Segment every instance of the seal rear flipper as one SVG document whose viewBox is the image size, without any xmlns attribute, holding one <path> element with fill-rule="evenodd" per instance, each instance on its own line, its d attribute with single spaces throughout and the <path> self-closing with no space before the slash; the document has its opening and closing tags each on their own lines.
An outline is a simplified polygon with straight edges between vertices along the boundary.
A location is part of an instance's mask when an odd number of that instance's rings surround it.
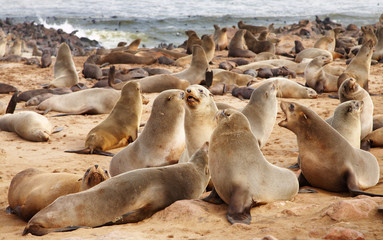
<svg viewBox="0 0 383 240">
<path fill-rule="evenodd" d="M 338 93 L 337 95 L 328 95 L 329 98 L 338 99 L 339 99 Z"/>
<path fill-rule="evenodd" d="M 224 202 L 220 197 L 216 191 L 214 187 L 213 188 L 211 192 L 210 192 L 209 196 L 206 197 L 202 199 L 204 201 L 215 204 L 223 204 Z"/>
<path fill-rule="evenodd" d="M 94 154 L 106 156 L 111 156 L 112 158 L 115 154 L 108 152 L 103 151 L 94 149 L 92 150 L 89 148 L 84 148 L 86 149 L 78 150 L 67 150 L 63 152 L 67 152 L 69 153 L 86 154 Z"/>
<path fill-rule="evenodd" d="M 53 133 L 57 133 L 63 130 L 65 128 L 63 127 L 57 127 L 52 131 L 52 135 Z"/>
<path fill-rule="evenodd" d="M 6 113 L 12 113 L 10 114 L 14 113 L 14 112 L 16 108 L 18 95 L 19 93 L 19 91 L 16 91 L 11 98 L 6 109 Z"/>
<path fill-rule="evenodd" d="M 381 194 L 370 193 L 362 191 L 358 185 L 357 182 L 355 175 L 352 172 L 348 171 L 345 176 L 346 178 L 347 187 L 352 197 L 360 195 L 365 195 L 375 197 L 383 197 L 383 195 Z"/>
<path fill-rule="evenodd" d="M 213 81 L 213 71 L 210 71 L 206 70 L 205 75 L 205 81 L 206 85 L 208 88 L 212 85 Z"/>
<path fill-rule="evenodd" d="M 115 225 L 120 224 L 131 223 L 135 223 L 143 220 L 152 216 L 156 211 L 153 210 L 151 204 L 146 204 L 144 207 L 134 210 L 122 215 L 123 216 L 118 217 L 114 220 L 101 225 L 96 227 Z"/>
<path fill-rule="evenodd" d="M 296 163 L 288 167 L 290 169 L 300 169 L 300 167 L 298 163 Z"/>
<path fill-rule="evenodd" d="M 311 185 L 307 180 L 302 173 L 303 172 L 301 172 L 298 177 L 299 187 L 307 186 L 311 186 Z"/>
<path fill-rule="evenodd" d="M 39 225 L 30 225 L 28 224 L 25 228 L 22 234 L 24 236 L 31 232 L 32 235 L 41 236 L 42 236 L 54 231 L 54 229 L 48 229 L 43 227 Z"/>
<path fill-rule="evenodd" d="M 248 226 L 251 222 L 251 217 L 250 210 L 254 203 L 251 198 L 249 194 L 248 190 L 244 189 L 241 187 L 234 187 L 234 192 L 233 190 L 232 194 L 226 215 L 228 220 L 231 224 L 238 223 L 248 224 Z"/>
</svg>

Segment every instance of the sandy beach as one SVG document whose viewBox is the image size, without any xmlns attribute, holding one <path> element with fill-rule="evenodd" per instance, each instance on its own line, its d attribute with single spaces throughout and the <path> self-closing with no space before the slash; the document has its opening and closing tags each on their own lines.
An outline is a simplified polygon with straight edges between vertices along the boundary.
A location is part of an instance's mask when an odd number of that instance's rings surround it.
<svg viewBox="0 0 383 240">
<path fill-rule="evenodd" d="M 338 231 L 350 237 L 341 239 L 383 239 L 383 214 L 378 211 L 378 205 L 383 205 L 383 198 L 362 196 L 352 197 L 347 193 L 334 193 L 315 188 L 319 193 L 299 194 L 291 201 L 280 201 L 255 207 L 251 209 L 252 221 L 250 225 L 237 224 L 231 225 L 226 219 L 227 205 L 213 205 L 200 200 L 185 200 L 179 201 L 139 223 L 119 225 L 90 229 L 79 229 L 72 232 L 53 233 L 40 237 L 29 235 L 21 236 L 26 223 L 13 214 L 7 214 L 5 210 L 8 205 L 7 195 L 11 179 L 20 171 L 32 167 L 48 172 L 64 172 L 82 175 L 88 167 L 96 163 L 107 170 L 111 159 L 105 156 L 67 153 L 63 151 L 82 148 L 87 134 L 91 129 L 108 116 L 106 114 L 57 117 L 51 117 L 58 112 L 49 112 L 46 116 L 54 126 L 65 127 L 62 131 L 52 135 L 48 142 L 30 142 L 22 139 L 14 133 L 4 131 L 0 132 L 0 208 L 0 239 L 66 239 L 70 240 L 85 239 L 247 239 L 258 239 L 270 235 L 278 239 L 322 239 L 331 232 Z M 41 84 L 47 84 L 53 77 L 53 66 L 44 69 L 34 65 L 26 65 L 22 63 L 0 62 L 0 81 L 14 86 L 22 91 L 41 88 Z M 262 151 L 268 161 L 280 167 L 287 167 L 297 162 L 298 148 L 295 134 L 290 131 L 275 124 L 271 136 Z M 278 99 L 279 102 L 284 100 L 298 102 L 311 108 L 324 119 L 332 115 L 340 100 L 328 98 L 328 93 L 323 93 L 316 99 Z M 383 95 L 383 68 L 381 64 L 371 66 L 369 82 L 370 92 Z M 238 108 L 245 106 L 249 100 L 240 100 L 227 93 L 222 96 L 215 96 L 215 102 L 224 102 Z M 141 123 L 145 123 L 150 115 L 152 104 L 158 93 L 147 94 L 143 94 L 150 102 L 144 106 Z M 80 81 L 91 87 L 97 80 L 86 80 L 80 72 L 86 57 L 73 57 L 79 75 Z M 227 59 L 227 51 L 215 52 L 212 68 L 218 68 L 219 63 Z M 375 106 L 374 115 L 382 113 L 383 96 L 371 96 Z M 372 148 L 371 152 L 378 160 L 381 170 L 383 165 L 383 148 Z M 383 174 L 380 172 L 380 182 L 367 191 L 383 194 Z M 152 64 L 151 68 L 166 68 L 173 72 L 179 72 L 184 68 L 156 64 Z M 36 107 L 26 107 L 20 102 L 17 106 L 17 111 L 36 110 Z M 11 94 L 0 94 L 0 101 L 6 104 L 11 99 Z M 142 67 L 142 65 L 116 65 L 117 69 L 126 68 Z M 276 124 L 285 117 L 279 107 Z M 337 59 L 334 64 L 345 66 L 345 59 Z M 310 47 L 313 43 L 313 39 L 304 41 L 305 47 Z M 296 82 L 304 83 L 303 75 L 297 75 Z M 284 47 L 292 47 L 295 41 L 289 40 Z M 123 148 L 109 150 L 115 154 Z"/>
</svg>

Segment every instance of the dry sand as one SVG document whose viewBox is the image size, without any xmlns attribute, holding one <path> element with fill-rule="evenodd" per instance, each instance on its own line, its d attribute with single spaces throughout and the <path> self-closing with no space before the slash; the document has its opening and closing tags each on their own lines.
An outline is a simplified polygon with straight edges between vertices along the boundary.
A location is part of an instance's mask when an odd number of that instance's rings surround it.
<svg viewBox="0 0 383 240">
<path fill-rule="evenodd" d="M 165 239 L 255 239 L 270 235 L 280 239 L 320 239 L 336 227 L 356 230 L 367 239 L 383 239 L 383 214 L 377 212 L 377 204 L 383 204 L 383 198 L 362 197 L 352 198 L 346 193 L 334 193 L 316 189 L 320 193 L 310 194 L 298 194 L 292 201 L 281 201 L 255 207 L 251 210 L 252 220 L 251 225 L 236 224 L 231 226 L 225 218 L 227 205 L 214 205 L 198 200 L 187 200 L 179 201 L 139 223 L 111 226 L 92 229 L 81 229 L 71 232 L 53 233 L 40 237 L 29 235 L 22 237 L 22 233 L 26 223 L 17 217 L 6 213 L 4 209 L 8 206 L 7 193 L 12 178 L 17 173 L 29 167 L 33 167 L 49 172 L 68 172 L 82 175 L 89 166 L 98 164 L 107 170 L 111 158 L 97 155 L 81 155 L 63 152 L 67 150 L 79 149 L 83 147 L 86 135 L 93 127 L 105 119 L 107 115 L 98 115 L 51 117 L 58 113 L 52 112 L 46 115 L 54 126 L 63 126 L 64 130 L 51 136 L 49 142 L 29 142 L 18 137 L 15 133 L 5 132 L 0 133 L 0 201 L 0 239 Z M 37 66 L 30 66 L 19 63 L 1 62 L 0 67 L 0 81 L 11 84 L 22 90 L 41 88 L 40 84 L 47 83 L 53 78 L 53 67 L 43 69 Z M 298 155 L 298 147 L 294 133 L 275 124 L 272 134 L 262 151 L 268 161 L 281 167 L 287 167 L 295 163 Z M 286 99 L 309 106 L 323 118 L 329 117 L 337 105 L 339 100 L 327 98 L 327 94 L 321 94 L 318 99 Z M 371 67 L 370 88 L 372 93 L 383 93 L 383 85 L 382 81 L 383 65 L 375 65 Z M 248 101 L 242 101 L 228 94 L 214 97 L 217 102 L 225 102 L 236 107 L 243 107 Z M 337 212 L 337 218 L 330 214 L 335 211 L 332 205 L 341 201 L 354 199 L 360 204 Z M 153 100 L 159 94 L 144 94 L 151 102 L 144 106 L 142 122 L 146 122 L 149 116 Z M 375 114 L 383 114 L 383 96 L 372 96 L 375 107 Z M 383 163 L 383 148 L 374 148 L 370 151 L 378 159 L 381 170 Z M 214 61 L 214 68 L 227 56 L 227 51 L 217 52 Z M 382 172 L 379 183 L 367 191 L 383 194 Z M 78 71 L 81 71 L 85 57 L 75 57 L 75 63 Z M 150 67 L 167 68 L 174 72 L 182 70 L 182 68 L 153 65 Z M 24 103 L 18 103 L 18 110 L 35 110 L 34 107 L 24 107 Z M 80 73 L 80 81 L 90 86 L 96 81 L 87 81 Z M 7 103 L 11 95 L 0 95 L 0 101 Z M 277 123 L 284 118 L 281 109 L 278 110 Z M 139 65 L 117 65 L 122 68 L 133 68 Z M 298 76 L 296 80 L 303 83 L 303 76 Z M 344 66 L 344 60 L 337 60 L 338 64 Z M 123 148 L 111 150 L 115 154 Z"/>
</svg>

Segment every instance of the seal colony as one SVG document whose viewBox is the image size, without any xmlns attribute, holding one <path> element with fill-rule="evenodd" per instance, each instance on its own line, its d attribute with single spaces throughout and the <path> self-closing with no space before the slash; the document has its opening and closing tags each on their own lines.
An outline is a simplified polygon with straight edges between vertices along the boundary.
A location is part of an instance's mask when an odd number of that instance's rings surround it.
<svg viewBox="0 0 383 240">
<path fill-rule="evenodd" d="M 330 218 L 324 211 L 340 200 L 348 200 L 354 194 L 382 193 L 381 174 L 379 167 L 382 157 L 379 149 L 371 149 L 371 154 L 359 149 L 358 145 L 363 127 L 373 125 L 361 118 L 383 113 L 379 107 L 382 102 L 380 84 L 381 64 L 372 61 L 368 79 L 370 92 L 379 94 L 369 96 L 372 102 L 365 102 L 368 94 L 363 88 L 362 99 L 352 97 L 350 91 L 332 89 L 332 92 L 340 92 L 341 101 L 328 98 L 326 93 L 317 93 L 305 85 L 304 71 L 314 54 L 300 55 L 305 56 L 300 63 L 295 62 L 294 40 L 300 39 L 305 49 L 313 47 L 316 38 L 326 34 L 327 29 L 337 26 L 329 20 L 321 21 L 317 19 L 278 29 L 262 28 L 270 33 L 252 33 L 258 41 L 271 41 L 274 45 L 275 53 L 256 54 L 256 58 L 243 56 L 239 58 L 228 57 L 228 50 L 217 50 L 210 62 L 202 46 L 193 44 L 195 65 L 181 67 L 151 62 L 150 69 L 169 69 L 168 75 L 192 85 L 179 90 L 160 90 L 156 93 L 142 92 L 142 96 L 149 100 L 149 104 L 142 106 L 141 128 L 136 127 L 140 120 L 134 122 L 138 137 L 125 148 L 110 149 L 115 158 L 61 153 L 74 146 L 81 148 L 92 129 L 98 129 L 113 109 L 120 109 L 117 102 L 123 91 L 112 89 L 84 89 L 109 78 L 105 67 L 108 63 L 117 69 L 116 82 L 122 81 L 121 86 L 127 86 L 139 79 L 140 84 L 146 85 L 153 75 L 160 83 L 164 78 L 148 70 L 146 64 L 115 64 L 111 62 L 100 65 L 92 63 L 99 70 L 97 76 L 83 76 L 81 72 L 85 67 L 86 57 L 77 57 L 75 47 L 68 41 L 79 82 L 76 89 L 60 97 L 51 96 L 46 117 L 54 126 L 65 126 L 64 130 L 52 136 L 47 142 L 31 143 L 3 131 L 0 137 L 4 143 L 0 150 L 0 160 L 8 171 L 1 176 L 6 189 L 15 175 L 22 170 L 33 167 L 50 172 L 73 172 L 77 174 L 100 158 L 102 168 L 110 168 L 113 177 L 90 190 L 64 196 L 42 210 L 33 217 L 25 229 L 25 233 L 44 234 L 54 231 L 74 230 L 80 227 L 95 227 L 139 221 L 151 217 L 141 223 L 107 227 L 101 230 L 104 238 L 123 230 L 145 232 L 147 238 L 157 237 L 180 238 L 182 233 L 192 237 L 197 232 L 209 238 L 222 238 L 222 232 L 229 238 L 244 238 L 250 234 L 242 229 L 250 229 L 258 236 L 263 236 L 266 230 L 280 239 L 297 237 L 306 238 L 315 237 L 324 238 L 331 226 L 325 221 L 317 219 Z M 296 144 L 295 134 L 273 123 L 284 119 L 284 114 L 277 104 L 287 97 L 296 98 L 291 100 L 309 108 L 324 120 L 334 112 L 333 126 L 341 133 L 326 134 L 332 127 L 322 121 L 319 125 L 319 131 L 310 136 L 309 140 L 325 131 L 323 135 L 338 136 L 332 140 L 322 140 L 329 145 L 339 145 L 347 154 L 329 147 L 323 148 L 316 143 L 305 149 Z M 4 82 L 24 92 L 35 88 L 53 78 L 56 52 L 52 51 L 52 67 L 43 68 L 15 63 L 0 63 L 1 70 L 11 73 L 18 73 L 20 77 L 4 76 Z M 184 163 L 178 163 L 182 152 L 187 162 L 207 140 L 211 143 L 202 147 L 202 155 L 208 156 L 214 192 L 201 194 L 209 181 L 206 169 L 202 181 L 179 170 Z M 140 48 L 138 40 L 134 49 L 116 48 L 113 52 L 125 51 L 130 54 L 156 60 L 165 58 L 174 61 L 187 54 L 185 49 L 178 47 L 160 50 Z M 318 173 L 325 177 L 330 175 L 339 180 L 328 183 L 318 178 L 312 171 L 307 151 L 330 159 L 334 156 L 343 155 L 347 157 L 335 160 L 335 166 L 323 161 L 321 166 L 330 166 L 330 170 Z M 373 208 L 367 219 L 346 218 L 341 221 L 355 226 L 370 239 L 380 230 L 375 224 L 379 219 Z M 319 194 L 298 194 L 298 180 L 293 171 L 286 169 L 300 154 L 301 174 Z M 231 96 L 231 88 L 237 86 L 251 86 L 256 100 L 239 100 Z M 20 237 L 26 224 L 14 221 L 14 216 L 5 215 L 12 228 L 5 237 Z M 185 186 L 198 189 L 198 200 L 175 201 L 174 194 L 183 193 Z M 74 233 L 54 233 L 61 238 L 79 236 L 101 236 L 98 229 L 85 229 Z M 125 202 L 118 200 L 122 189 L 113 186 L 129 175 L 129 184 L 124 184 L 130 196 L 137 197 L 138 202 L 124 196 Z M 349 46 L 344 48 L 344 57 L 334 58 L 323 68 L 341 66 L 346 69 L 345 58 L 349 56 Z M 346 41 L 347 37 L 357 39 L 364 34 L 356 29 L 352 33 L 344 28 L 344 33 L 336 36 L 336 41 Z M 52 117 L 58 110 L 53 109 L 54 105 L 65 106 L 65 112 L 86 114 L 60 118 Z M 243 40 L 232 43 L 234 53 L 251 51 Z M 259 77 L 260 67 L 271 69 L 273 77 L 282 75 L 287 78 L 270 79 L 262 73 Z M 222 83 L 222 96 L 212 96 L 208 89 Z M 156 224 L 161 224 L 162 231 L 167 228 L 165 221 L 171 225 L 175 233 L 171 236 L 159 231 Z M 233 38 L 235 29 L 220 23 L 224 29 L 229 42 Z M 114 211 L 107 210 L 110 206 L 98 207 L 111 199 L 116 202 Z M 218 65 L 226 60 L 232 68 L 222 72 Z M 111 100 L 101 111 L 91 111 L 102 105 L 100 99 Z M 228 205 L 214 206 L 200 200 L 208 196 L 209 202 L 220 202 Z M 37 111 L 33 106 L 19 106 L 15 114 L 22 110 Z M 374 146 L 380 142 L 371 134 L 366 139 Z M 366 197 L 351 200 L 379 202 L 376 198 Z M 112 52 L 108 49 L 96 49 L 100 54 L 106 56 Z M 358 117 L 345 121 L 346 116 L 336 117 L 345 113 Z M 250 226 L 234 225 L 228 228 L 227 220 L 232 223 L 246 223 Z M 305 208 L 305 216 L 295 217 L 301 208 Z M 56 210 L 60 212 L 55 219 L 47 219 Z M 68 200 L 82 203 L 73 208 Z M 193 224 L 195 229 L 189 229 L 188 223 L 198 222 L 203 224 Z M 363 165 L 369 162 L 364 169 L 358 169 L 354 164 Z M 155 177 L 150 171 L 154 170 L 162 173 Z M 136 208 L 126 209 L 122 207 L 136 204 Z M 179 169 L 173 174 L 166 171 L 173 168 Z M 253 115 L 262 110 L 261 119 Z M 346 166 L 345 170 L 335 171 L 337 167 Z M 124 119 L 129 115 L 128 110 L 124 110 Z M 123 79 L 125 72 L 129 72 L 129 78 Z M 363 161 L 349 155 L 362 156 Z M 11 95 L 2 95 L 5 102 Z M 290 73 L 283 75 L 277 68 Z M 279 39 L 279 44 L 272 42 L 273 38 Z M 146 175 L 138 176 L 146 171 L 153 179 Z M 245 111 L 247 104 L 252 105 L 251 109 Z M 25 83 L 27 78 L 37 82 Z M 124 125 L 116 124 L 117 131 Z M 38 78 L 30 72 L 43 75 Z M 320 230 L 314 228 L 319 225 L 324 226 Z M 340 52 L 341 44 L 334 49 Z M 345 176 L 344 183 L 338 177 Z M 87 201 L 88 197 L 99 200 Z M 101 90 L 106 94 L 95 94 Z M 100 115 L 87 115 L 95 112 Z M 370 110 L 364 112 L 366 105 Z M 209 76 L 210 69 L 214 77 Z M 362 91 L 356 89 L 356 95 Z M 104 195 L 104 191 L 113 193 Z"/>
</svg>

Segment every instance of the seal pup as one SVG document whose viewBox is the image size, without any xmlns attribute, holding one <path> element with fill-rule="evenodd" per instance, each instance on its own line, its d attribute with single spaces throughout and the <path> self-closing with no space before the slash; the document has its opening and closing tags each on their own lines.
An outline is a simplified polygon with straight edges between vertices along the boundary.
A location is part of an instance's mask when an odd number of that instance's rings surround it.
<svg viewBox="0 0 383 240">
<path fill-rule="evenodd" d="M 87 89 L 62 95 L 56 95 L 47 99 L 39 104 L 37 107 L 38 110 L 42 110 L 46 112 L 50 111 L 54 111 L 66 113 L 77 114 L 101 114 L 110 113 L 120 96 L 120 92 L 114 89 L 92 88 L 91 89 Z"/>
<path fill-rule="evenodd" d="M 279 122 L 279 126 L 286 128 L 295 133 L 297 137 L 299 152 L 301 173 L 299 177 L 300 187 L 306 184 L 329 191 L 336 192 L 341 192 L 348 191 L 353 194 L 364 194 L 375 195 L 368 193 L 362 192 L 361 189 L 365 189 L 373 186 L 377 184 L 379 180 L 379 166 L 377 160 L 371 153 L 351 146 L 349 142 L 339 133 L 318 116 L 314 111 L 300 104 L 291 102 L 281 102 L 281 106 L 282 110 L 286 116 L 286 119 Z"/>
<path fill-rule="evenodd" d="M 161 166 L 177 163 L 181 154 L 185 147 L 184 117 L 185 113 L 184 106 L 184 92 L 180 90 L 168 90 L 162 92 L 155 98 L 150 116 L 142 132 L 134 142 L 130 144 L 115 155 L 111 160 L 109 170 L 112 177 L 124 172 L 130 171 L 134 169 Z"/>
<path fill-rule="evenodd" d="M 327 57 L 331 61 L 333 61 L 333 57 L 332 53 L 326 50 L 318 48 L 306 48 L 298 53 L 295 58 L 295 61 L 299 63 L 305 58 L 310 58 L 312 59 L 319 56 L 323 56 Z"/>
<path fill-rule="evenodd" d="M 259 148 L 263 147 L 271 134 L 274 125 L 276 120 L 277 112 L 277 106 L 278 102 L 276 97 L 277 91 L 276 83 L 272 82 L 268 82 L 260 86 L 252 92 L 250 99 L 248 103 L 241 111 L 247 118 L 250 124 L 252 132 L 256 138 L 258 142 Z"/>
<path fill-rule="evenodd" d="M 362 139 L 361 146 L 365 149 L 369 150 L 371 146 L 372 147 L 382 147 L 383 145 L 383 128 L 378 128 L 370 133 L 364 138 Z"/>
<path fill-rule="evenodd" d="M 372 132 L 373 126 L 373 115 L 374 107 L 373 102 L 370 96 L 367 91 L 360 86 L 355 79 L 349 78 L 344 81 L 338 91 L 339 99 L 341 103 L 351 100 L 356 100 L 363 101 L 363 106 L 361 112 L 360 118 L 361 126 L 361 133 L 360 138 L 362 139 Z"/>
<path fill-rule="evenodd" d="M 213 38 L 215 45 L 215 49 L 219 51 L 221 51 L 227 49 L 228 43 L 227 28 L 220 28 L 218 25 L 214 24 L 214 31 Z"/>
<path fill-rule="evenodd" d="M 331 59 L 325 56 L 318 56 L 311 60 L 310 62 L 306 67 L 304 73 L 304 77 L 306 82 L 306 86 L 310 87 L 319 93 L 326 92 L 333 92 L 338 90 L 337 81 L 338 83 L 338 77 L 334 75 L 328 73 L 324 70 L 324 66 L 331 62 Z"/>
<path fill-rule="evenodd" d="M 192 60 L 189 68 L 180 72 L 176 73 L 173 73 L 172 76 L 189 81 L 190 84 L 198 84 L 202 81 L 205 80 L 205 76 L 206 72 L 209 68 L 209 64 L 204 50 L 203 50 L 202 46 L 194 44 L 193 47 Z"/>
<path fill-rule="evenodd" d="M 78 76 L 75 65 L 72 58 L 71 51 L 68 45 L 64 42 L 60 46 L 57 54 L 56 61 L 54 65 L 54 79 L 50 82 L 50 87 L 58 88 L 63 87 L 72 87 L 72 86 L 77 84 L 79 80 L 78 81 Z"/>
<path fill-rule="evenodd" d="M 138 131 L 142 113 L 142 98 L 140 92 L 140 84 L 136 81 L 130 81 L 125 85 L 121 91 L 121 95 L 108 117 L 90 131 L 87 135 L 85 143 L 85 149 L 77 151 L 66 151 L 66 152 L 90 154 L 100 154 L 102 155 L 113 156 L 113 154 L 104 151 L 124 146 L 136 140 L 138 136 Z"/>
<path fill-rule="evenodd" d="M 139 169 L 121 174 L 113 177 L 88 190 L 81 192 L 60 197 L 53 203 L 37 213 L 28 223 L 22 235 L 30 233 L 37 235 L 43 235 L 55 231 L 63 231 L 74 230 L 80 227 L 99 227 L 105 225 L 120 224 L 137 222 L 149 217 L 178 200 L 185 199 L 198 199 L 205 190 L 210 178 L 210 174 L 208 168 L 208 144 L 206 143 L 195 153 L 189 162 L 175 165 L 160 167 Z"/>
<path fill-rule="evenodd" d="M 11 132 L 14 132 L 22 138 L 26 140 L 39 142 L 48 141 L 51 133 L 53 132 L 53 128 L 49 120 L 44 116 L 32 111 L 22 111 L 24 112 L 19 112 L 11 114 L 6 114 L 0 117 L 0 130 Z"/>
<path fill-rule="evenodd" d="M 342 103 L 337 106 L 332 117 L 325 121 L 328 123 L 336 130 L 355 148 L 360 148 L 361 140 L 361 124 L 360 117 L 363 106 L 363 101 L 354 100 L 350 100 Z"/>
<path fill-rule="evenodd" d="M 294 173 L 287 169 L 281 168 L 272 164 L 267 161 L 260 150 L 258 140 L 252 133 L 249 122 L 243 114 L 233 109 L 227 109 L 217 113 L 217 127 L 211 135 L 209 150 L 209 168 L 214 185 L 214 189 L 209 196 L 203 200 L 210 202 L 219 202 L 219 198 L 229 205 L 226 214 L 228 220 L 231 224 L 238 223 L 250 224 L 251 220 L 250 210 L 255 204 L 266 203 L 281 200 L 289 200 L 293 198 L 297 195 L 299 187 L 298 181 Z"/>
<path fill-rule="evenodd" d="M 218 110 L 212 93 L 206 88 L 200 85 L 192 85 L 185 89 L 185 116 L 184 121 L 185 143 L 185 149 L 180 158 L 179 162 L 187 162 L 191 157 L 198 149 L 204 142 L 209 141 L 211 134 L 216 126 L 216 122 L 214 118 L 215 114 Z"/>
<path fill-rule="evenodd" d="M 39 211 L 50 204 L 56 199 L 61 196 L 86 190 L 109 178 L 108 172 L 97 165 L 95 165 L 87 169 L 87 170 L 82 177 L 76 174 L 64 173 L 47 173 L 35 168 L 30 168 L 17 173 L 12 179 L 8 192 L 8 199 L 9 207 L 7 207 L 7 211 L 15 214 L 24 220 L 27 221 Z"/>
<path fill-rule="evenodd" d="M 256 54 L 250 50 L 248 50 L 246 44 L 244 36 L 246 32 L 246 30 L 245 29 L 241 29 L 237 31 L 234 36 L 231 40 L 228 48 L 229 49 L 228 54 L 229 57 L 244 57 L 251 58 L 256 57 Z"/>
<path fill-rule="evenodd" d="M 343 81 L 350 77 L 356 79 L 357 83 L 361 86 L 368 91 L 368 80 L 370 72 L 371 60 L 371 59 L 373 52 L 373 44 L 371 40 L 369 40 L 363 44 L 357 55 L 352 59 L 350 63 L 347 67 L 343 74 L 340 75 L 337 82 L 337 86 L 340 87 Z"/>
</svg>

